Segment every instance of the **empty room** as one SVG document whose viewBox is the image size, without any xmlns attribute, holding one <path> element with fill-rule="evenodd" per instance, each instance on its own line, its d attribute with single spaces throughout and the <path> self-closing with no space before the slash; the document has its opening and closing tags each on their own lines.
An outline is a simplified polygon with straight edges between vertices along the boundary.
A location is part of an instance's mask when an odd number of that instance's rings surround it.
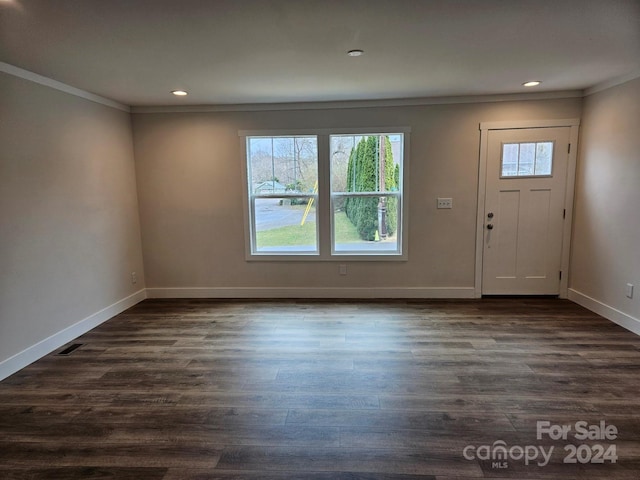
<svg viewBox="0 0 640 480">
<path fill-rule="evenodd" d="M 0 0 L 0 479 L 106 480 L 350 480 L 595 479 L 638 480 L 640 469 L 640 0 Z"/>
</svg>

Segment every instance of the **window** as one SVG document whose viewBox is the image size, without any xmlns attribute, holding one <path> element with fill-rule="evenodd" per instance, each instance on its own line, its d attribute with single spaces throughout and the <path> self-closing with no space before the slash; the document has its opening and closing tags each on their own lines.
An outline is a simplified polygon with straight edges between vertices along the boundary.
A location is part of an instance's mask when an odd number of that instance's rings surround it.
<svg viewBox="0 0 640 480">
<path fill-rule="evenodd" d="M 318 254 L 318 230 L 316 218 L 318 177 L 317 158 L 317 138 L 313 136 L 273 136 L 271 137 L 248 137 L 247 144 L 248 187 L 251 219 L 251 244 L 253 253 L 310 254 Z"/>
<path fill-rule="evenodd" d="M 401 201 L 401 180 L 400 175 L 403 149 L 402 134 L 371 134 L 367 135 L 334 135 L 330 136 L 331 156 L 331 176 L 332 224 L 333 228 L 332 243 L 333 254 L 348 253 L 358 254 L 374 252 L 383 254 L 400 252 L 398 229 Z"/>
<path fill-rule="evenodd" d="M 551 176 L 552 170 L 553 142 L 531 142 L 527 143 L 503 143 L 502 156 L 501 177 L 520 177 L 543 176 Z"/>
<path fill-rule="evenodd" d="M 307 259 L 391 259 L 402 260 L 406 258 L 406 242 L 402 239 L 406 223 L 404 216 L 404 190 L 406 166 L 405 154 L 409 131 L 406 127 L 384 131 L 337 131 L 325 130 L 295 134 L 285 133 L 239 132 L 245 138 L 247 197 L 247 258 L 292 259 L 303 257 Z"/>
</svg>

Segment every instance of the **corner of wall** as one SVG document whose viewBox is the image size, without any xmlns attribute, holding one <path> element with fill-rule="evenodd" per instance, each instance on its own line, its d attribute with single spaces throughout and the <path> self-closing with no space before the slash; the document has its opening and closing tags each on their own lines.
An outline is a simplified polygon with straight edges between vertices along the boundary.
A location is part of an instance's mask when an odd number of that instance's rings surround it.
<svg viewBox="0 0 640 480">
<path fill-rule="evenodd" d="M 37 343 L 1 362 L 0 363 L 0 381 L 15 373 L 72 340 L 86 333 L 92 329 L 147 298 L 146 290 L 142 289 L 118 301 Z"/>
</svg>

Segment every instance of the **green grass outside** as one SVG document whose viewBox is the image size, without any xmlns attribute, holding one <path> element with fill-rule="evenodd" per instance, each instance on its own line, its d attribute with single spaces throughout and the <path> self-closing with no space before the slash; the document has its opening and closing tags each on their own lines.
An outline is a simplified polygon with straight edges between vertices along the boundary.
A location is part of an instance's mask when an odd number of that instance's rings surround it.
<svg viewBox="0 0 640 480">
<path fill-rule="evenodd" d="M 305 225 L 296 225 L 281 227 L 263 231 L 256 232 L 256 239 L 258 248 L 281 246 L 315 245 L 316 241 L 316 226 L 315 222 L 305 222 Z M 335 217 L 335 229 L 336 237 L 339 243 L 346 243 L 361 242 L 356 229 L 344 212 L 336 212 Z"/>
</svg>

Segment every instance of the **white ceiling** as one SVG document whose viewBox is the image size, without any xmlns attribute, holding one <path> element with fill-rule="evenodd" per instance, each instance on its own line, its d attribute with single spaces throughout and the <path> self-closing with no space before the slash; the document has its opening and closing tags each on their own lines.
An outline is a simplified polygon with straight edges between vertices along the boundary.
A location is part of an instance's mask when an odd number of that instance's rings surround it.
<svg viewBox="0 0 640 480">
<path fill-rule="evenodd" d="M 0 0 L 0 60 L 128 105 L 203 105 L 428 97 L 528 92 L 520 84 L 536 78 L 545 82 L 535 91 L 550 91 L 584 89 L 618 77 L 640 72 L 640 0 L 152 0 Z M 364 57 L 348 58 L 347 49 L 365 49 Z M 168 93 L 176 88 L 189 90 L 188 96 L 180 99 Z"/>
</svg>

